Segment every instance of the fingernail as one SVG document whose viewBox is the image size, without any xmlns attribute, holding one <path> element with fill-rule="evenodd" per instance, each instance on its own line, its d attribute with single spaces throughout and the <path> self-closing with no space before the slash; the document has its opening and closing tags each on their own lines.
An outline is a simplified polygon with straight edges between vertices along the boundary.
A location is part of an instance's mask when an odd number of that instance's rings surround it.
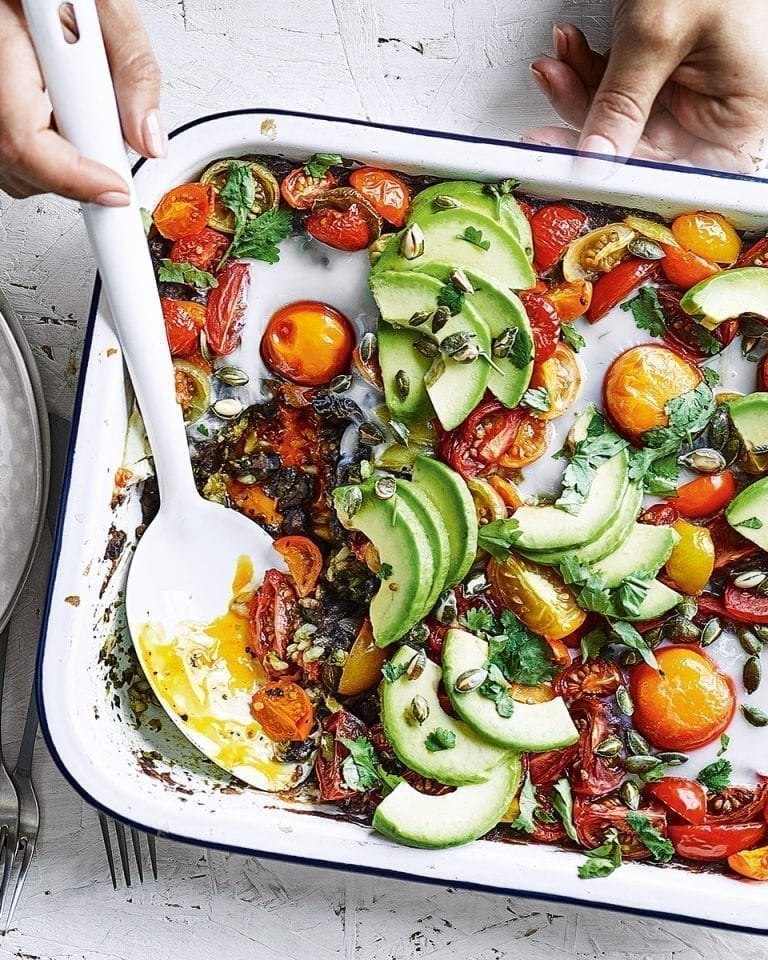
<svg viewBox="0 0 768 960">
<path fill-rule="evenodd" d="M 110 207 L 123 207 L 130 205 L 130 198 L 128 194 L 116 191 L 107 191 L 95 197 L 94 202 L 100 205 Z"/>
<path fill-rule="evenodd" d="M 533 65 L 531 65 L 530 69 L 537 83 L 540 88 L 548 98 L 551 98 L 552 92 L 549 80 L 545 74 Z"/>
<path fill-rule="evenodd" d="M 560 25 L 553 25 L 553 42 L 556 54 L 559 59 L 563 59 L 567 55 L 568 49 L 568 39 L 567 35 Z"/>
<path fill-rule="evenodd" d="M 164 157 L 167 151 L 168 139 L 159 111 L 155 109 L 149 112 L 144 119 L 143 124 L 143 139 L 147 156 L 158 158 Z"/>
<path fill-rule="evenodd" d="M 616 157 L 616 151 L 612 142 L 600 135 L 589 135 L 578 145 L 578 154 L 574 160 L 574 171 L 580 178 L 596 183 L 602 183 L 612 175 L 615 170 L 615 164 L 607 162 Z M 606 159 L 601 159 L 591 156 L 584 156 L 584 154 L 599 154 Z"/>
</svg>

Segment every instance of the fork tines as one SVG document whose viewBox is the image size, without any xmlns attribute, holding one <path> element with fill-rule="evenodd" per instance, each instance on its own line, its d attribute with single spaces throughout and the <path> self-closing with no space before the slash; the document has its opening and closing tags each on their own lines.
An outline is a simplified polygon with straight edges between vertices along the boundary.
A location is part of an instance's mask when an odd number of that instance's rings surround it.
<svg viewBox="0 0 768 960">
<path fill-rule="evenodd" d="M 110 822 L 114 826 L 122 872 L 127 887 L 131 887 L 132 883 L 128 846 L 125 826 L 119 821 L 111 820 L 104 814 L 99 812 L 99 822 L 113 887 L 117 888 L 117 873 L 110 829 Z M 143 858 L 141 847 L 141 833 L 138 829 L 130 827 L 131 842 L 140 884 L 144 882 Z M 154 836 L 147 834 L 146 838 L 152 874 L 156 881 L 158 877 L 157 866 L 156 843 Z"/>
</svg>

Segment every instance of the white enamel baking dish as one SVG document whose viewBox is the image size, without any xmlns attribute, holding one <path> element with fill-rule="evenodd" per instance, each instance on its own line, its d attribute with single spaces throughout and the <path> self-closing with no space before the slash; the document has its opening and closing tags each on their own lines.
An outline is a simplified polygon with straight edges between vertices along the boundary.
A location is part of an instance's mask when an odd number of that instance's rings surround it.
<svg viewBox="0 0 768 960">
<path fill-rule="evenodd" d="M 115 472 L 121 463 L 129 400 L 120 353 L 97 282 L 94 290 L 39 658 L 38 683 L 40 715 L 48 746 L 65 776 L 91 804 L 137 827 L 188 842 L 242 852 L 454 885 L 585 903 L 761 932 L 768 932 L 768 884 L 752 884 L 705 872 L 630 863 L 605 880 L 581 881 L 575 872 L 582 855 L 540 845 L 481 842 L 442 852 L 420 851 L 392 844 L 365 826 L 309 810 L 277 796 L 231 784 L 227 776 L 199 756 L 153 706 L 137 722 L 131 704 L 143 706 L 141 690 L 115 683 L 130 651 L 119 603 L 141 514 L 135 490 L 119 507 L 111 505 Z M 579 198 L 636 207 L 668 215 L 699 208 L 722 210 L 739 228 L 768 228 L 768 185 L 758 180 L 634 163 L 610 167 L 610 178 L 588 185 L 574 177 L 572 157 L 562 151 L 272 111 L 253 110 L 222 114 L 192 122 L 173 133 L 167 160 L 141 163 L 135 175 L 140 202 L 150 210 L 168 187 L 195 177 L 212 158 L 255 152 L 302 158 L 318 150 L 410 172 L 485 179 L 518 178 L 527 192 L 550 198 Z M 336 305 L 346 311 L 371 312 L 361 268 L 349 292 L 337 288 Z M 754 756 L 764 754 L 768 773 L 768 733 L 739 728 L 755 770 Z M 282 302 L 302 297 L 329 298 L 329 292 L 304 290 L 299 277 Z M 726 384 L 740 375 L 720 367 Z M 601 323 L 601 336 L 611 330 L 611 317 Z M 616 324 L 630 322 L 627 314 L 617 314 Z M 112 558 L 124 535 L 125 548 Z"/>
</svg>

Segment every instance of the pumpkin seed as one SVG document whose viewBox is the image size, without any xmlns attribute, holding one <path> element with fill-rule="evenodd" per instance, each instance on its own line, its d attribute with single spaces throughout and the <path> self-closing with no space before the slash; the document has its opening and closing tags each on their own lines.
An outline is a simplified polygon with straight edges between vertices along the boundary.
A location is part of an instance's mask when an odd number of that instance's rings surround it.
<svg viewBox="0 0 768 960">
<path fill-rule="evenodd" d="M 434 608 L 434 617 L 442 624 L 450 623 L 456 620 L 458 615 L 456 596 L 452 589 L 449 589 L 440 594 Z"/>
<path fill-rule="evenodd" d="M 441 357 L 437 357 L 425 375 L 424 380 L 425 387 L 430 388 L 442 377 L 445 372 L 445 360 Z"/>
<path fill-rule="evenodd" d="M 743 682 L 745 690 L 748 694 L 754 693 L 760 685 L 761 679 L 761 665 L 758 657 L 752 656 L 745 662 L 743 670 Z"/>
<path fill-rule="evenodd" d="M 748 357 L 751 352 L 755 349 L 759 342 L 760 338 L 752 336 L 746 336 L 741 338 L 741 352 L 744 357 Z"/>
<path fill-rule="evenodd" d="M 414 223 L 407 227 L 401 236 L 398 249 L 400 256 L 407 260 L 413 260 L 423 255 L 425 244 L 425 238 L 422 230 L 419 225 Z"/>
<path fill-rule="evenodd" d="M 764 643 L 768 643 L 768 625 L 753 624 L 751 628 L 758 638 Z"/>
<path fill-rule="evenodd" d="M 455 690 L 460 693 L 465 693 L 473 691 L 482 685 L 488 677 L 487 670 L 480 668 L 473 668 L 465 671 L 458 676 L 454 684 Z"/>
<path fill-rule="evenodd" d="M 619 655 L 619 662 L 624 666 L 633 666 L 639 664 L 642 660 L 642 655 L 637 650 L 628 648 L 622 651 Z"/>
<path fill-rule="evenodd" d="M 664 624 L 663 631 L 666 638 L 673 643 L 685 643 L 696 642 L 700 636 L 700 630 L 692 621 L 682 616 L 674 616 Z"/>
<path fill-rule="evenodd" d="M 759 596 L 768 596 L 768 578 L 756 587 L 756 594 Z"/>
<path fill-rule="evenodd" d="M 733 433 L 724 446 L 722 452 L 727 464 L 730 464 L 734 462 L 740 454 L 741 450 L 741 445 L 738 435 L 734 434 Z"/>
<path fill-rule="evenodd" d="M 642 259 L 649 260 L 661 260 L 665 255 L 663 248 L 656 242 L 646 237 L 639 236 L 632 239 L 628 245 L 629 252 Z"/>
<path fill-rule="evenodd" d="M 339 374 L 331 380 L 328 386 L 329 393 L 342 393 L 348 391 L 352 384 L 352 376 L 349 374 Z"/>
<path fill-rule="evenodd" d="M 420 695 L 416 695 L 412 700 L 409 706 L 409 718 L 419 725 L 425 722 L 428 717 L 430 712 L 429 705 L 425 698 Z"/>
<path fill-rule="evenodd" d="M 509 354 L 517 339 L 519 332 L 519 328 L 505 328 L 492 342 L 492 356 L 499 358 L 506 358 Z"/>
<path fill-rule="evenodd" d="M 209 346 L 207 337 L 204 330 L 200 330 L 199 336 L 200 352 L 202 357 L 206 362 L 211 363 L 213 362 L 214 358 Z"/>
<path fill-rule="evenodd" d="M 644 639 L 650 648 L 654 649 L 660 645 L 663 642 L 664 638 L 663 628 L 659 626 L 650 630 L 643 634 Z"/>
<path fill-rule="evenodd" d="M 249 381 L 249 376 L 245 371 L 238 367 L 234 366 L 224 366 L 213 371 L 214 377 L 227 385 L 235 387 L 247 385 Z"/>
<path fill-rule="evenodd" d="M 362 459 L 359 463 L 358 467 L 361 481 L 367 480 L 372 476 L 374 468 L 372 462 L 367 459 Z"/>
<path fill-rule="evenodd" d="M 733 580 L 733 585 L 741 589 L 749 590 L 759 586 L 768 579 L 768 575 L 760 570 L 750 570 L 738 574 Z"/>
<path fill-rule="evenodd" d="M 454 362 L 462 364 L 469 363 L 476 361 L 482 352 L 476 344 L 467 344 L 467 345 L 453 354 L 451 358 Z"/>
<path fill-rule="evenodd" d="M 394 420 L 390 420 L 389 424 L 389 428 L 395 439 L 404 446 L 408 446 L 410 436 L 410 432 L 407 426 L 399 421 Z"/>
<path fill-rule="evenodd" d="M 743 316 L 739 323 L 739 333 L 743 336 L 750 336 L 759 339 L 763 339 L 768 337 L 768 327 L 759 318 L 748 316 Z"/>
<path fill-rule="evenodd" d="M 414 680 L 419 678 L 422 674 L 426 665 L 427 659 L 425 650 L 421 647 L 417 652 L 410 660 L 406 670 L 406 676 L 408 680 Z"/>
<path fill-rule="evenodd" d="M 748 654 L 752 656 L 756 656 L 760 654 L 762 650 L 762 643 L 752 630 L 746 627 L 739 627 L 737 634 L 739 642 L 743 650 Z"/>
<path fill-rule="evenodd" d="M 405 401 L 410 392 L 410 379 L 408 375 L 404 370 L 400 369 L 395 373 L 394 382 L 397 395 L 401 401 Z"/>
<path fill-rule="evenodd" d="M 452 197 L 445 195 L 439 195 L 433 199 L 433 206 L 439 210 L 458 209 L 462 207 L 462 203 L 458 200 Z"/>
<path fill-rule="evenodd" d="M 741 711 L 748 723 L 756 727 L 763 727 L 768 725 L 768 714 L 756 707 L 743 704 L 740 707 Z"/>
<path fill-rule="evenodd" d="M 721 451 L 722 452 L 732 433 L 732 428 L 727 406 L 719 406 L 716 410 L 711 419 L 707 428 L 707 437 L 710 447 Z"/>
<path fill-rule="evenodd" d="M 464 586 L 464 593 L 468 596 L 477 596 L 482 594 L 488 589 L 490 585 L 484 572 L 480 571 L 465 581 Z"/>
<path fill-rule="evenodd" d="M 242 414 L 244 407 L 242 402 L 234 398 L 223 398 L 216 401 L 211 407 L 212 412 L 221 419 L 232 420 L 237 418 Z"/>
<path fill-rule="evenodd" d="M 629 729 L 626 734 L 627 744 L 632 754 L 651 755 L 651 748 L 648 742 L 638 733 L 635 730 Z"/>
<path fill-rule="evenodd" d="M 678 463 L 683 466 L 702 474 L 713 474 L 722 471 L 726 466 L 726 462 L 722 453 L 715 449 L 703 447 L 688 452 L 678 457 Z"/>
<path fill-rule="evenodd" d="M 396 483 L 395 478 L 389 475 L 378 477 L 374 484 L 374 493 L 379 499 L 386 500 L 390 499 L 396 494 Z"/>
<path fill-rule="evenodd" d="M 258 481 L 259 478 L 253 473 L 241 473 L 236 475 L 236 480 L 240 483 L 247 486 L 255 485 Z"/>
<path fill-rule="evenodd" d="M 413 347 L 424 356 L 431 359 L 438 356 L 439 352 L 439 346 L 434 340 L 426 336 L 423 336 L 414 341 Z"/>
<path fill-rule="evenodd" d="M 668 766 L 678 766 L 687 763 L 689 759 L 688 755 L 680 752 L 672 751 L 665 751 L 657 754 L 658 759 Z"/>
<path fill-rule="evenodd" d="M 423 311 L 421 312 L 417 312 L 412 315 L 408 322 L 409 326 L 415 327 L 420 326 L 427 322 L 433 314 L 427 311 Z"/>
<path fill-rule="evenodd" d="M 620 753 L 623 748 L 622 741 L 615 737 L 608 737 L 597 745 L 594 749 L 594 752 L 600 756 L 607 757 L 613 757 Z"/>
<path fill-rule="evenodd" d="M 716 618 L 710 618 L 704 625 L 701 631 L 699 642 L 703 648 L 710 645 L 721 636 L 723 630 L 721 622 Z"/>
<path fill-rule="evenodd" d="M 619 796 L 626 806 L 633 810 L 638 809 L 640 802 L 640 791 L 635 781 L 627 780 L 622 785 L 619 790 Z"/>
<path fill-rule="evenodd" d="M 686 619 L 691 620 L 698 614 L 698 604 L 695 598 L 690 596 L 684 596 L 682 600 L 678 603 L 677 608 L 678 612 Z"/>
<path fill-rule="evenodd" d="M 476 336 L 475 334 L 469 331 L 459 331 L 446 337 L 439 343 L 440 351 L 444 353 L 448 356 L 452 356 L 467 347 Z"/>
<path fill-rule="evenodd" d="M 386 437 L 382 428 L 376 424 L 370 421 L 365 421 L 358 427 L 358 437 L 361 444 L 368 446 L 375 446 L 385 441 Z"/>
<path fill-rule="evenodd" d="M 359 487 L 355 486 L 350 486 L 345 489 L 342 498 L 342 508 L 345 515 L 349 518 L 355 516 L 361 507 L 363 502 L 363 494 Z"/>
<path fill-rule="evenodd" d="M 417 646 L 421 646 L 425 644 L 429 637 L 430 632 L 428 627 L 423 622 L 415 625 L 407 633 L 406 638 L 408 643 Z"/>
<path fill-rule="evenodd" d="M 364 334 L 360 340 L 359 349 L 360 357 L 363 362 L 367 364 L 377 351 L 377 339 L 375 334 L 369 331 Z"/>
<path fill-rule="evenodd" d="M 436 309 L 432 318 L 431 331 L 436 334 L 444 328 L 451 316 L 451 311 L 447 306 L 441 305 Z"/>
<path fill-rule="evenodd" d="M 616 690 L 615 697 L 616 703 L 620 711 L 627 716 L 631 716 L 634 712 L 634 704 L 627 688 L 622 685 Z"/>
<path fill-rule="evenodd" d="M 464 271 L 460 268 L 454 268 L 449 275 L 449 279 L 451 283 L 457 291 L 467 294 L 475 293 L 475 289 Z"/>
<path fill-rule="evenodd" d="M 632 755 L 626 758 L 624 765 L 628 772 L 638 774 L 647 773 L 655 769 L 661 765 L 662 761 L 657 757 L 648 755 L 639 754 L 637 755 Z"/>
</svg>

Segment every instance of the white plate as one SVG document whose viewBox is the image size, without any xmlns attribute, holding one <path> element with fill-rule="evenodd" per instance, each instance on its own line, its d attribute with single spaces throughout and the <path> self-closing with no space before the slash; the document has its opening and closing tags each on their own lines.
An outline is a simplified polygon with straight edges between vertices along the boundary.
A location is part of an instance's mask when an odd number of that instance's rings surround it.
<svg viewBox="0 0 768 960">
<path fill-rule="evenodd" d="M 361 826 L 303 806 L 230 783 L 223 773 L 201 758 L 157 708 L 142 710 L 139 724 L 130 704 L 143 706 L 141 682 L 126 690 L 122 676 L 133 655 L 121 616 L 120 600 L 131 549 L 142 514 L 135 495 L 112 507 L 114 474 L 121 461 L 128 406 L 120 352 L 96 287 L 75 414 L 75 438 L 65 485 L 66 513 L 60 526 L 40 654 L 39 687 L 41 719 L 50 749 L 66 777 L 93 804 L 127 822 L 186 841 L 245 852 L 499 891 L 555 898 L 760 931 L 768 931 L 768 885 L 742 883 L 721 875 L 693 872 L 679 866 L 662 869 L 646 864 L 628 864 L 607 880 L 580 881 L 575 871 L 583 855 L 540 845 L 481 842 L 435 853 L 397 846 Z M 518 178 L 526 192 L 554 198 L 577 198 L 636 207 L 669 216 L 687 210 L 718 208 L 741 229 L 768 225 L 768 187 L 757 180 L 633 163 L 614 168 L 606 183 L 587 185 L 574 178 L 571 156 L 565 152 L 271 111 L 242 111 L 195 121 L 173 134 L 167 160 L 140 164 L 135 181 L 142 203 L 151 210 L 166 188 L 194 177 L 213 158 L 250 152 L 280 154 L 302 159 L 317 150 L 337 152 L 363 162 L 449 177 Z M 375 319 L 364 287 L 365 255 L 331 255 L 312 270 L 289 271 L 295 251 L 286 251 L 282 268 L 256 265 L 242 362 L 255 361 L 259 329 L 272 307 L 302 297 L 327 298 L 362 325 Z M 585 353 L 595 384 L 607 357 L 640 338 L 628 315 L 617 310 L 592 331 L 598 342 Z M 739 774 L 755 777 L 755 756 L 766 756 L 764 736 L 737 717 L 734 756 Z M 745 376 L 746 365 L 718 361 L 727 382 Z M 692 773 L 712 757 L 712 749 L 691 760 Z M 718 655 L 727 661 L 735 657 L 733 644 L 725 643 Z"/>
</svg>

